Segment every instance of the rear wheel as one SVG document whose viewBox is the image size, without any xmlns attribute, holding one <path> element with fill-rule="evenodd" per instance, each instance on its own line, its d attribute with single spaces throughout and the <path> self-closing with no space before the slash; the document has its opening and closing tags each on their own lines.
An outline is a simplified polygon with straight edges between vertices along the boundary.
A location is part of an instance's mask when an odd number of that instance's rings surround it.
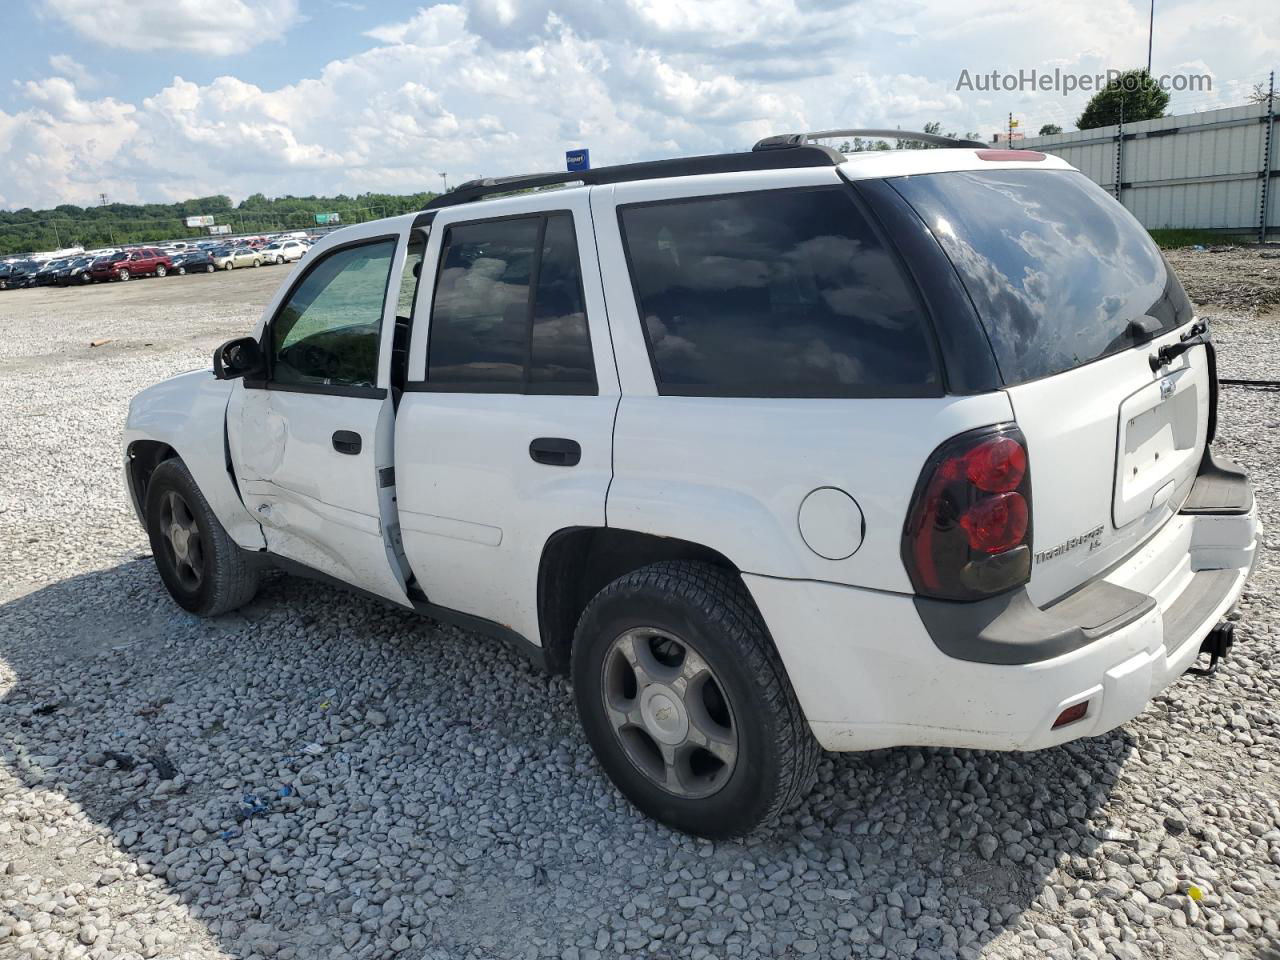
<svg viewBox="0 0 1280 960">
<path fill-rule="evenodd" d="M 234 265 L 232 261 L 230 259 L 224 263 L 224 270 L 229 271 L 233 269 Z"/>
<path fill-rule="evenodd" d="M 261 266 L 261 259 L 255 258 L 252 262 L 252 267 L 257 268 Z"/>
<path fill-rule="evenodd" d="M 282 255 L 277 255 L 275 260 L 276 265 L 282 265 L 285 263 L 285 259 Z"/>
<path fill-rule="evenodd" d="M 206 264 L 205 271 L 207 273 L 211 273 L 215 271 L 215 267 L 213 263 Z"/>
<path fill-rule="evenodd" d="M 677 561 L 654 564 L 616 579 L 591 601 L 577 626 L 572 656 L 573 687 L 579 716 L 599 761 L 618 788 L 643 812 L 675 828 L 706 837 L 738 836 L 783 812 L 806 794 L 813 779 L 819 752 L 759 613 L 737 574 L 708 564 Z"/>
<path fill-rule="evenodd" d="M 162 264 L 156 266 L 155 276 L 161 278 L 165 277 L 167 273 L 166 267 Z"/>
<path fill-rule="evenodd" d="M 258 570 L 244 551 L 230 539 L 184 463 L 177 458 L 163 461 L 153 473 L 146 491 L 145 514 L 152 551 L 161 578 L 174 600 L 185 609 L 200 616 L 212 616 L 238 608 L 253 599 L 258 587 Z"/>
<path fill-rule="evenodd" d="M 176 272 L 179 276 L 183 276 L 187 273 L 185 266 L 180 266 L 176 268 Z"/>
</svg>

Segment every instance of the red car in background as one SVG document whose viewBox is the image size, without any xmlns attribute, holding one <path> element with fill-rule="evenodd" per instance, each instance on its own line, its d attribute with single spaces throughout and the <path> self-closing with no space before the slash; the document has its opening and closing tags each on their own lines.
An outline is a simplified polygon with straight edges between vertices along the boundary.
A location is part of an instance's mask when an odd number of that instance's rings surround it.
<svg viewBox="0 0 1280 960">
<path fill-rule="evenodd" d="M 142 247 L 124 251 L 101 258 L 92 265 L 91 275 L 94 280 L 108 280 L 112 279 L 127 280 L 136 277 L 153 275 L 159 277 L 165 276 L 172 268 L 172 261 L 166 254 L 154 247 Z"/>
</svg>

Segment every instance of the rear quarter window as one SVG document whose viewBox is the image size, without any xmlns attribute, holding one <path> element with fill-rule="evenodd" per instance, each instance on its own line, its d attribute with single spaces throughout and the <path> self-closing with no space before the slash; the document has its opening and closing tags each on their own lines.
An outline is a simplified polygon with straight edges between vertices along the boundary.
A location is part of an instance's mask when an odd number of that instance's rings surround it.
<svg viewBox="0 0 1280 960">
<path fill-rule="evenodd" d="M 890 179 L 891 183 L 925 221 L 950 258 L 980 316 L 1005 384 L 1012 385 L 1060 373 L 1135 346 L 1130 323 L 1145 317 L 1155 320 L 1151 328 L 1163 333 L 1191 320 L 1192 310 L 1182 286 L 1143 227 L 1113 198 L 1079 172 L 1004 169 L 938 173 Z"/>
<path fill-rule="evenodd" d="M 661 394 L 769 397 L 919 396 L 942 392 L 930 333 L 922 308 L 895 257 L 844 186 L 723 195 L 620 206 L 619 217 L 637 304 Z"/>
</svg>

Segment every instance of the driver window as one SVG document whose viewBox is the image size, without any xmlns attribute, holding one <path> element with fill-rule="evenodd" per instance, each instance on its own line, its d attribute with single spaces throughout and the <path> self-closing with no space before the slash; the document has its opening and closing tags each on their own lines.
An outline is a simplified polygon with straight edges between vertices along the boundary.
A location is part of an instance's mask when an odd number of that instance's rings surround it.
<svg viewBox="0 0 1280 960">
<path fill-rule="evenodd" d="M 388 239 L 337 250 L 316 264 L 292 293 L 271 324 L 269 359 L 272 383 L 284 385 L 329 385 L 371 387 L 375 385 L 383 309 L 396 241 Z"/>
</svg>

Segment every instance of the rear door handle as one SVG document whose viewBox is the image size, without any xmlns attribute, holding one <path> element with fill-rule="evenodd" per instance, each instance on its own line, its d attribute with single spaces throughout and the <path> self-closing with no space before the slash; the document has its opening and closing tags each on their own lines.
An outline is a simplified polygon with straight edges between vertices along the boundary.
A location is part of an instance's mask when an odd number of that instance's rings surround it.
<svg viewBox="0 0 1280 960">
<path fill-rule="evenodd" d="M 531 458 L 536 462 L 548 465 L 569 467 L 577 465 L 581 458 L 581 447 L 576 441 L 565 438 L 544 437 L 535 439 L 530 442 L 529 451 Z"/>
<path fill-rule="evenodd" d="M 360 453 L 362 448 L 362 438 L 358 433 L 348 430 L 338 430 L 332 434 L 332 443 L 334 450 L 340 453 L 350 455 L 356 455 Z"/>
</svg>

